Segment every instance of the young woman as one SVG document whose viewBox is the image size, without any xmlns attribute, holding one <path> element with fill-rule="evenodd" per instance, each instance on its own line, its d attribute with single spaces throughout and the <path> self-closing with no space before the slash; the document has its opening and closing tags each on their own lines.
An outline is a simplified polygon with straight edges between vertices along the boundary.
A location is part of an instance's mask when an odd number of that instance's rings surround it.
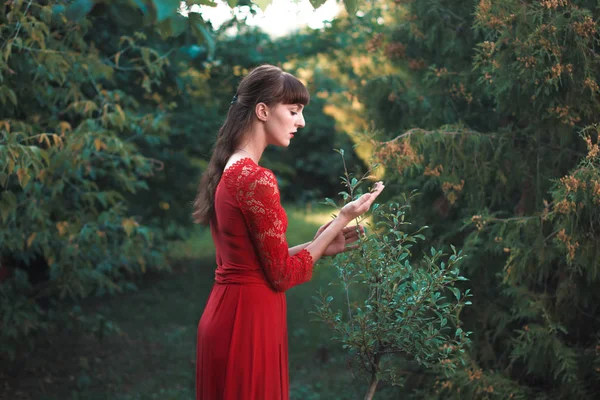
<svg viewBox="0 0 600 400">
<path fill-rule="evenodd" d="M 346 245 L 357 241 L 359 232 L 354 227 L 346 227 L 352 220 L 366 212 L 385 186 L 379 181 L 373 191 L 344 206 L 335 219 L 320 228 L 311 242 L 288 248 L 286 239 L 287 219 L 281 204 L 276 178 L 271 171 L 258 165 L 261 155 L 268 145 L 287 147 L 297 131 L 305 125 L 303 109 L 309 102 L 308 90 L 298 79 L 274 66 L 264 65 L 255 69 L 243 79 L 233 99 L 225 121 L 219 132 L 210 162 L 202 178 L 194 207 L 193 217 L 196 222 L 209 225 L 215 245 L 217 266 L 214 284 L 198 326 L 197 343 L 196 400 L 285 400 L 289 399 L 288 352 L 285 290 L 311 279 L 314 263 L 324 255 L 333 255 L 348 249 Z"/>
</svg>

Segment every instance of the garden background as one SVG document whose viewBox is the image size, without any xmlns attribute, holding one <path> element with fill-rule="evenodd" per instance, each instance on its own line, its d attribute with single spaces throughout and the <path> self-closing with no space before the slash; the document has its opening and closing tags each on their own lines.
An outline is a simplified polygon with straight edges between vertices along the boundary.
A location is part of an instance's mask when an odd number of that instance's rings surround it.
<svg viewBox="0 0 600 400">
<path fill-rule="evenodd" d="M 318 227 L 329 220 L 332 209 L 320 204 L 327 196 L 340 205 L 344 164 L 335 149 L 343 149 L 349 171 L 358 175 L 377 162 L 373 175 L 387 183 L 380 203 L 390 203 L 415 190 L 407 217 L 415 229 L 427 225 L 423 242 L 410 250 L 415 256 L 432 246 L 448 252 L 453 244 L 467 256 L 459 265 L 473 304 L 456 316 L 471 342 L 450 375 L 436 361 L 425 367 L 406 354 L 393 364 L 400 386 L 383 378 L 374 398 L 455 399 L 596 399 L 600 393 L 600 163 L 600 103 L 599 2 L 563 0 L 371 0 L 344 0 L 338 16 L 318 29 L 304 28 L 274 39 L 245 18 L 268 7 L 269 0 L 227 0 L 236 16 L 217 27 L 192 5 L 215 6 L 211 0 L 9 0 L 0 5 L 0 399 L 193 399 L 196 327 L 214 277 L 214 252 L 208 231 L 191 223 L 191 204 L 217 132 L 241 77 L 262 63 L 277 64 L 306 82 L 312 101 L 305 111 L 306 124 L 288 149 L 268 149 L 260 163 L 276 173 L 290 221 L 288 240 L 291 245 L 311 240 Z M 342 293 L 335 259 L 319 261 L 312 281 L 288 291 L 291 392 L 292 399 L 361 399 L 369 383 L 346 369 L 348 350 L 332 339 L 334 333 L 314 315 L 319 289 L 331 293 L 335 303 Z M 310 0 L 316 9 L 325 1 Z"/>
</svg>

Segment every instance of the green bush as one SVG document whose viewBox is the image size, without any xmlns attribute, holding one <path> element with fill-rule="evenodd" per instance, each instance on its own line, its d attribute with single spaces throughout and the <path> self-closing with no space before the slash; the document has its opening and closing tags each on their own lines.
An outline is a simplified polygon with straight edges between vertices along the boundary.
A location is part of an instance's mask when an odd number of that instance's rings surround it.
<svg viewBox="0 0 600 400">
<path fill-rule="evenodd" d="M 161 2 L 150 2 L 139 10 L 128 2 L 101 3 L 79 1 L 15 2 L 2 8 L 0 30 L 3 40 L 0 62 L 0 207 L 0 319 L 2 351 L 15 356 L 20 344 L 31 342 L 53 326 L 69 327 L 64 318 L 79 319 L 78 313 L 65 313 L 81 298 L 134 288 L 130 278 L 149 269 L 166 269 L 166 238 L 181 236 L 181 226 L 190 226 L 189 211 L 174 207 L 179 213 L 167 213 L 169 202 L 185 204 L 193 197 L 196 185 L 186 178 L 186 191 L 174 176 L 190 170 L 199 173 L 192 159 L 180 157 L 190 140 L 181 130 L 173 130 L 168 117 L 173 108 L 173 99 L 182 93 L 172 89 L 179 84 L 195 89 L 206 80 L 201 73 L 189 73 L 188 68 L 170 67 L 170 63 L 182 59 L 165 47 L 177 45 L 176 38 L 168 42 L 157 34 L 169 34 L 158 21 L 156 12 Z M 177 13 L 177 1 L 173 8 L 163 9 L 162 20 L 176 19 L 191 32 L 200 23 L 196 17 L 185 19 Z M 181 160 L 177 172 L 164 168 L 165 163 L 175 164 L 174 159 Z M 165 150 L 167 143 L 175 146 Z"/>
<path fill-rule="evenodd" d="M 426 241 L 438 246 L 453 242 L 469 255 L 460 271 L 473 283 L 474 306 L 460 314 L 465 330 L 473 331 L 467 366 L 448 378 L 423 379 L 420 371 L 406 378 L 416 398 L 528 398 L 551 399 L 592 398 L 600 391 L 599 346 L 598 248 L 597 215 L 598 132 L 600 67 L 598 56 L 600 15 L 595 1 L 476 1 L 429 0 L 388 2 L 371 7 L 357 22 L 353 39 L 343 50 L 354 60 L 350 68 L 357 102 L 362 105 L 361 117 L 371 122 L 377 133 L 369 138 L 374 157 L 384 163 L 386 186 L 402 194 L 417 190 L 423 195 L 411 204 L 416 226 L 429 225 Z M 341 124 L 354 117 L 348 110 L 336 118 Z"/>
<path fill-rule="evenodd" d="M 378 222 L 370 227 L 371 233 L 360 240 L 359 249 L 336 256 L 333 263 L 338 272 L 341 286 L 346 296 L 343 309 L 336 309 L 332 305 L 333 297 L 322 293 L 316 316 L 335 331 L 334 339 L 340 342 L 349 355 L 349 364 L 356 370 L 367 377 L 369 383 L 365 399 L 373 398 L 379 382 L 383 381 L 395 385 L 402 385 L 405 377 L 397 372 L 401 367 L 411 363 L 427 368 L 434 367 L 449 373 L 464 363 L 462 355 L 469 342 L 469 332 L 464 332 L 461 326 L 460 315 L 464 305 L 469 305 L 470 289 L 461 290 L 455 284 L 467 280 L 460 273 L 458 267 L 464 256 L 453 247 L 450 257 L 433 248 L 419 259 L 412 252 L 413 245 L 424 238 L 422 232 L 428 227 L 422 227 L 413 232 L 407 232 L 411 224 L 405 219 L 412 196 L 401 203 L 392 202 L 386 205 L 374 204 L 373 217 Z M 361 195 L 360 186 L 366 178 L 357 179 L 347 172 L 344 179 L 348 191 L 341 193 L 346 203 Z"/>
</svg>

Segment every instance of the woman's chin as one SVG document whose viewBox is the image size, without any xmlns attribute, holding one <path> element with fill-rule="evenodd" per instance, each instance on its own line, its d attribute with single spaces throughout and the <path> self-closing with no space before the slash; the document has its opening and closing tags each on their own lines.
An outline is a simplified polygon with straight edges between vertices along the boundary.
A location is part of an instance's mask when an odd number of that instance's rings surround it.
<svg viewBox="0 0 600 400">
<path fill-rule="evenodd" d="M 272 145 L 278 147 L 283 147 L 288 148 L 291 143 L 291 137 L 286 139 L 282 138 L 278 140 L 273 140 L 268 143 L 270 145 Z"/>
</svg>

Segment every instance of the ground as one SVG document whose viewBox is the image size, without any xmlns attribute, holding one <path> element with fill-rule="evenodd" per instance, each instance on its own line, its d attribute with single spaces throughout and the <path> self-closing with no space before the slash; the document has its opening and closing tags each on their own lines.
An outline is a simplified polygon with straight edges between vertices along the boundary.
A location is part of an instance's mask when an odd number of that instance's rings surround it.
<svg viewBox="0 0 600 400">
<path fill-rule="evenodd" d="M 109 332 L 100 340 L 92 334 L 80 335 L 66 330 L 48 339 L 50 345 L 39 347 L 25 358 L 12 365 L 0 365 L 0 400 L 97 400 L 194 399 L 195 341 L 196 327 L 214 278 L 214 252 L 208 231 L 197 230 L 189 242 L 172 244 L 173 269 L 171 273 L 151 273 L 138 280 L 138 290 L 109 297 L 96 298 L 86 302 L 83 308 L 86 315 L 101 313 L 118 326 L 119 331 Z M 299 400 L 334 399 L 361 399 L 368 385 L 364 380 L 354 377 L 346 366 L 346 358 L 340 346 L 331 340 L 332 332 L 323 323 L 316 321 L 310 311 L 315 310 L 315 297 L 320 289 L 336 295 L 336 286 L 328 285 L 336 279 L 336 272 L 327 259 L 318 263 L 312 281 L 287 291 L 291 398 Z M 329 219 L 329 211 L 308 214 L 288 206 L 289 223 L 288 238 L 289 246 L 310 240 L 320 225 Z M 382 399 L 398 398 L 398 393 L 392 388 L 383 387 L 375 398 Z"/>
</svg>

